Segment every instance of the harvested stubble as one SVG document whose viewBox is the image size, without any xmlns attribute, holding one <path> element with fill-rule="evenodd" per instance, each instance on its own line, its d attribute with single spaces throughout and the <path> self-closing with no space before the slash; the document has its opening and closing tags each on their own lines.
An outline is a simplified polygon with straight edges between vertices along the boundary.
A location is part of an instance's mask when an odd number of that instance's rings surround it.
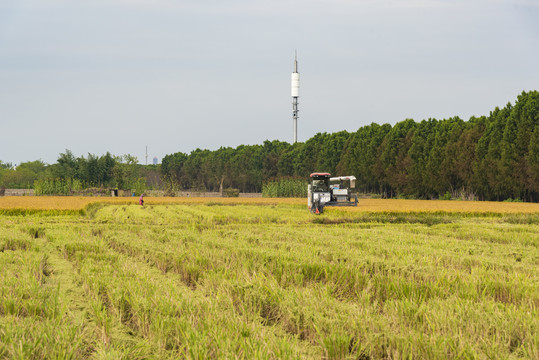
<svg viewBox="0 0 539 360">
<path fill-rule="evenodd" d="M 57 217 L 7 216 L 0 218 L 0 262 L 5 269 L 0 276 L 0 358 L 117 358 L 132 359 L 155 358 L 354 358 L 538 358 L 539 300 L 539 227 L 536 214 L 492 214 L 492 208 L 479 214 L 423 212 L 417 209 L 407 214 L 395 208 L 378 212 L 357 212 L 353 209 L 332 209 L 318 217 L 306 212 L 303 199 L 272 202 L 260 207 L 260 199 L 238 199 L 168 199 L 169 204 L 155 205 L 148 199 L 149 206 L 109 205 L 94 206 L 83 215 L 65 215 Z M 8 281 L 20 273 L 20 280 Z"/>
</svg>

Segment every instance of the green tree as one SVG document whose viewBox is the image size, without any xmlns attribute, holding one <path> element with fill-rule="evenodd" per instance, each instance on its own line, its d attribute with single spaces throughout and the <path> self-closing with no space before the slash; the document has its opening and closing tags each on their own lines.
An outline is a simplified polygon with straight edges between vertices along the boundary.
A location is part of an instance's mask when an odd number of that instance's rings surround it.
<svg viewBox="0 0 539 360">
<path fill-rule="evenodd" d="M 322 138 L 320 149 L 316 163 L 317 169 L 323 169 L 328 172 L 332 174 L 336 174 L 337 167 L 341 159 L 343 153 L 343 149 L 350 135 L 347 131 L 343 131 L 331 134 L 328 134 Z"/>
<path fill-rule="evenodd" d="M 468 197 L 474 198 L 476 190 L 474 188 L 474 165 L 476 162 L 477 145 L 479 140 L 485 131 L 486 117 L 477 118 L 473 117 L 465 124 L 465 127 L 461 133 L 455 145 L 456 151 L 456 171 L 463 184 L 461 189 L 461 195 Z"/>
<path fill-rule="evenodd" d="M 344 145 L 342 155 L 336 170 L 339 175 L 354 175 L 357 179 L 357 188 L 365 193 L 376 192 L 380 191 L 380 182 L 375 169 L 377 163 L 379 159 L 379 153 L 382 142 L 391 129 L 391 125 L 388 124 L 380 125 L 373 123 L 371 125 L 365 126 L 357 130 L 357 132 L 351 134 Z"/>
<path fill-rule="evenodd" d="M 406 156 L 405 161 L 408 165 L 408 172 L 407 183 L 405 188 L 406 194 L 421 198 L 427 198 L 431 197 L 434 191 L 431 185 L 431 181 L 427 167 L 429 160 L 430 151 L 433 147 L 438 121 L 434 119 L 422 120 L 413 131 L 413 135 L 411 140 L 411 144 Z"/>
<path fill-rule="evenodd" d="M 504 178 L 504 173 L 501 166 L 502 150 L 500 145 L 502 141 L 505 128 L 505 124 L 510 111 L 510 106 L 503 109 L 496 108 L 490 115 L 487 120 L 487 125 L 484 133 L 478 141 L 476 149 L 476 162 L 474 165 L 474 187 L 480 198 L 486 200 L 503 200 L 503 196 L 509 191 L 505 186 L 507 183 Z"/>
<path fill-rule="evenodd" d="M 456 143 L 461 133 L 464 122 L 460 118 L 456 117 L 445 120 L 439 121 L 434 128 L 435 133 L 433 142 L 430 149 L 425 170 L 428 175 L 425 184 L 438 197 L 448 192 L 453 192 L 462 187 L 463 183 L 458 175 L 456 157 L 457 154 Z"/>
<path fill-rule="evenodd" d="M 8 170 L 13 168 L 13 167 L 12 163 L 4 163 L 1 159 L 0 162 L 0 169 L 4 170 Z"/>
<path fill-rule="evenodd" d="M 77 160 L 73 154 L 70 150 L 66 149 L 64 153 L 60 153 L 56 163 L 53 167 L 52 173 L 55 178 L 60 178 L 64 179 L 69 178 L 76 178 L 80 179 L 79 168 L 79 164 Z"/>
<path fill-rule="evenodd" d="M 505 186 L 509 191 L 509 195 L 514 198 L 527 198 L 531 190 L 528 186 L 528 165 L 527 156 L 529 152 L 530 141 L 535 127 L 539 122 L 539 92 L 535 92 L 523 93 L 519 96 L 508 117 L 503 135 L 502 145 L 501 164 L 504 177 L 503 180 L 507 182 Z"/>
<path fill-rule="evenodd" d="M 380 152 L 380 159 L 377 164 L 377 172 L 380 177 L 380 182 L 382 187 L 381 191 L 384 196 L 388 197 L 392 197 L 396 194 L 405 193 L 408 181 L 410 164 L 407 154 L 411 146 L 416 123 L 411 119 L 407 119 L 396 124 L 386 136 L 381 145 Z"/>
<path fill-rule="evenodd" d="M 528 199 L 531 201 L 539 201 L 539 124 L 537 124 L 530 138 L 529 150 L 526 156 L 527 168 L 527 186 L 526 186 L 529 191 L 529 195 Z"/>
</svg>

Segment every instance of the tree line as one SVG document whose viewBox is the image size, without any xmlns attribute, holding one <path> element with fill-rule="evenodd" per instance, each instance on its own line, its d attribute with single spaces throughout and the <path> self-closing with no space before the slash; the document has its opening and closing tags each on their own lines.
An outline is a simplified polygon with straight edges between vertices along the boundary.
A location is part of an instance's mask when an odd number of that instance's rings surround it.
<svg viewBox="0 0 539 360">
<path fill-rule="evenodd" d="M 161 186 L 159 170 L 157 166 L 149 165 L 145 166 L 138 164 L 138 159 L 133 155 L 113 156 L 108 152 L 103 155 L 90 154 L 86 157 L 82 156 L 76 157 L 69 149 L 60 154 L 56 163 L 49 165 L 40 160 L 22 163 L 15 167 L 10 163 L 0 162 L 0 188 L 35 188 L 46 194 L 68 194 L 71 189 L 78 190 L 90 188 L 105 188 L 136 189 L 153 188 Z"/>
<path fill-rule="evenodd" d="M 168 187 L 180 189 L 215 191 L 228 187 L 236 188 L 243 192 L 261 192 L 264 182 L 281 177 L 298 177 L 306 179 L 311 172 L 322 171 L 340 175 L 356 175 L 359 191 L 380 194 L 384 197 L 400 196 L 427 199 L 455 197 L 470 199 L 493 200 L 520 199 L 526 201 L 539 201 L 539 92 L 531 91 L 520 94 L 514 105 L 509 103 L 503 108 L 495 108 L 488 116 L 472 117 L 467 121 L 454 117 L 442 120 L 430 119 L 419 122 L 409 119 L 396 123 L 393 127 L 389 124 L 373 124 L 359 128 L 356 132 L 319 133 L 305 142 L 292 144 L 275 140 L 256 145 L 242 145 L 235 148 L 223 147 L 214 151 L 197 149 L 188 154 L 179 152 L 165 156 L 162 161 L 161 175 Z"/>
<path fill-rule="evenodd" d="M 220 191 L 226 188 L 238 189 L 242 192 L 261 192 L 265 184 L 282 178 L 306 180 L 311 172 L 328 172 L 335 175 L 356 175 L 358 189 L 362 192 L 379 194 L 383 197 L 410 197 L 423 199 L 446 198 L 458 198 L 488 200 L 520 199 L 526 201 L 539 201 L 539 92 L 531 91 L 520 94 L 513 106 L 510 102 L 503 108 L 495 108 L 488 116 L 472 117 L 466 122 L 458 117 L 440 120 L 430 119 L 417 122 L 409 118 L 394 125 L 373 123 L 354 132 L 319 133 L 303 143 L 291 144 L 276 140 L 254 145 L 241 145 L 235 148 L 223 147 L 214 151 L 197 149 L 188 154 L 179 152 L 165 156 L 161 165 L 139 165 L 136 157 L 130 155 L 114 156 L 109 153 L 76 157 L 68 150 L 60 154 L 55 164 L 48 165 L 40 160 L 22 163 L 17 166 L 0 161 L 0 188 L 34 188 L 37 181 L 44 193 L 56 192 L 59 186 L 64 194 L 73 188 L 103 187 L 124 189 L 159 188 L 167 190 Z"/>
</svg>

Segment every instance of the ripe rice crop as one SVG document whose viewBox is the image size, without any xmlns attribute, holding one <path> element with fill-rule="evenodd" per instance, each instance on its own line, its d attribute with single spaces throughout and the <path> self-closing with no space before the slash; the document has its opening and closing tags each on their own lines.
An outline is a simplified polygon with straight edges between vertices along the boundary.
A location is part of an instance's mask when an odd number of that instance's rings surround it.
<svg viewBox="0 0 539 360">
<path fill-rule="evenodd" d="M 115 204 L 138 205 L 138 197 L 127 198 L 93 197 L 71 196 L 56 196 L 36 197 L 15 196 L 11 197 L 0 197 L 0 213 L 32 212 L 35 211 L 68 211 L 81 211 L 90 204 Z M 277 199 L 255 198 L 213 198 L 191 197 L 144 197 L 145 205 L 172 204 L 207 204 L 244 205 L 252 204 L 265 205 L 288 204 L 300 204 L 306 202 L 301 199 Z"/>
<path fill-rule="evenodd" d="M 530 214 L 539 213 L 539 203 L 483 202 L 479 201 L 405 200 L 387 199 L 361 199 L 356 207 L 326 207 L 325 211 L 342 213 L 349 212 L 430 212 L 504 214 L 510 213 L 519 214 Z M 44 210 L 71 211 L 80 211 L 90 204 L 96 203 L 113 204 L 138 204 L 138 198 L 78 197 L 56 196 L 48 197 L 0 197 L 0 213 L 15 210 L 25 211 Z M 227 205 L 289 205 L 306 206 L 306 199 L 300 198 L 214 198 L 192 197 L 145 197 L 145 205 L 192 204 Z"/>
<path fill-rule="evenodd" d="M 389 199 L 366 199 L 358 201 L 358 207 L 347 207 L 339 208 L 347 211 L 358 212 L 444 212 L 471 213 L 539 213 L 539 203 L 518 203 L 496 202 L 474 201 L 455 201 L 433 200 L 411 200 Z"/>
</svg>

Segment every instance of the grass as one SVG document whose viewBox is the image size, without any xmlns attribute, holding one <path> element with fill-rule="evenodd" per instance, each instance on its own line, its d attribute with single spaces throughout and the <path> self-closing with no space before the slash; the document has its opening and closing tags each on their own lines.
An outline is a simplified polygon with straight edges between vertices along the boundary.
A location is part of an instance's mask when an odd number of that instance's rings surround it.
<svg viewBox="0 0 539 360">
<path fill-rule="evenodd" d="M 159 199 L 148 199 L 145 207 L 130 205 L 123 199 L 109 199 L 112 203 L 91 204 L 77 198 L 51 209 L 41 203 L 31 209 L 40 212 L 0 216 L 0 359 L 22 358 L 163 359 L 188 358 L 339 359 L 420 358 L 539 358 L 539 212 L 521 203 L 472 204 L 465 202 L 440 202 L 462 204 L 459 208 L 396 200 L 363 202 L 363 208 L 327 208 L 323 216 L 310 215 L 302 199 Z M 21 203 L 11 208 L 23 209 Z"/>
</svg>

